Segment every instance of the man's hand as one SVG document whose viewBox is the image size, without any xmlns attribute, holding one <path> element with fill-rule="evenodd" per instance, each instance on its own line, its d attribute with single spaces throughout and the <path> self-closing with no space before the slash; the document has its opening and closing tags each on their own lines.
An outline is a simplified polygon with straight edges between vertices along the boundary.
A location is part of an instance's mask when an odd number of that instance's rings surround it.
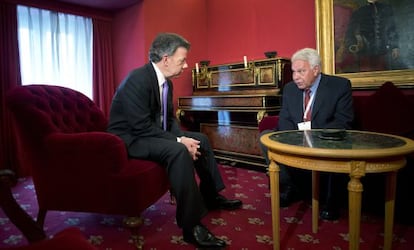
<svg viewBox="0 0 414 250">
<path fill-rule="evenodd" d="M 193 160 L 197 160 L 198 158 L 201 154 L 198 150 L 200 147 L 200 141 L 187 137 L 183 136 L 179 139 L 181 139 L 181 143 L 183 143 L 187 148 L 189 152 L 193 159 Z"/>
</svg>

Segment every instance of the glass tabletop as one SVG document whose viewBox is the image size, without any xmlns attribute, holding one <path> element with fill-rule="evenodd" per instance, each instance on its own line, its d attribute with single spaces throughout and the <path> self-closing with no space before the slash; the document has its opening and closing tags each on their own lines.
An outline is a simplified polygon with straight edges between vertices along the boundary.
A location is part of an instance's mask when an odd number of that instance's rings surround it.
<svg viewBox="0 0 414 250">
<path fill-rule="evenodd" d="M 302 131 L 296 130 L 298 131 L 285 131 L 273 134 L 268 137 L 272 140 L 281 143 L 294 146 L 300 146 L 312 148 L 329 149 L 384 149 L 404 146 L 406 142 L 400 138 L 389 135 L 361 131 L 343 130 L 332 131 L 324 130 L 312 130 Z"/>
</svg>

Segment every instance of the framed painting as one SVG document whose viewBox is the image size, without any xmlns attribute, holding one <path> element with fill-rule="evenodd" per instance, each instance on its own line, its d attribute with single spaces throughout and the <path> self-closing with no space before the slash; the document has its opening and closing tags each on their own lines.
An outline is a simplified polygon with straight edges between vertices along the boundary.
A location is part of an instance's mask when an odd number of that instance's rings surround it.
<svg viewBox="0 0 414 250">
<path fill-rule="evenodd" d="M 377 88 L 385 82 L 390 81 L 399 86 L 414 88 L 414 43 L 410 42 L 414 40 L 414 1 L 409 0 L 315 0 L 316 18 L 317 44 L 322 60 L 322 69 L 324 73 L 342 76 L 351 80 L 353 88 Z"/>
</svg>

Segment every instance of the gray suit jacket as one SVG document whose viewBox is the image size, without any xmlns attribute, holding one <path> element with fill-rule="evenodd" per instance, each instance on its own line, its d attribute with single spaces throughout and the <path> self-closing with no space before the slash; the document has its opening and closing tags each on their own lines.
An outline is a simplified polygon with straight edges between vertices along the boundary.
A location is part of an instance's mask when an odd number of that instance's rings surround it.
<svg viewBox="0 0 414 250">
<path fill-rule="evenodd" d="M 354 116 L 352 101 L 352 89 L 350 81 L 345 78 L 322 74 L 320 82 L 317 90 L 312 109 L 312 115 L 311 124 L 312 128 L 338 128 L 349 129 L 351 128 Z M 303 121 L 303 90 L 299 89 L 294 82 L 290 82 L 283 88 L 282 107 L 279 116 L 279 121 L 277 130 L 297 130 L 298 128 L 297 124 Z"/>
</svg>

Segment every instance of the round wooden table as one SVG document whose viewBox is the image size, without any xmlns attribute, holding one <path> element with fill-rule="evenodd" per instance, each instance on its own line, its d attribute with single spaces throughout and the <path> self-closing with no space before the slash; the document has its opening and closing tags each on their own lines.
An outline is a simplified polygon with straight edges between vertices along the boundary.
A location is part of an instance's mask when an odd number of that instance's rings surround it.
<svg viewBox="0 0 414 250">
<path fill-rule="evenodd" d="M 346 173 L 351 177 L 348 184 L 349 204 L 349 249 L 358 250 L 359 246 L 361 210 L 361 200 L 363 188 L 360 178 L 369 173 L 386 173 L 385 215 L 384 226 L 384 249 L 391 249 L 396 185 L 396 172 L 406 165 L 406 155 L 414 152 L 414 141 L 403 137 L 386 134 L 354 130 L 342 131 L 344 135 L 342 138 L 327 136 L 327 131 L 315 129 L 303 131 L 281 131 L 263 135 L 260 139 L 262 143 L 268 147 L 268 155 L 270 160 L 269 173 L 270 181 L 274 250 L 280 249 L 280 241 L 279 174 L 280 169 L 277 162 L 288 166 L 312 171 L 312 229 L 315 234 L 318 228 L 319 206 L 319 172 Z"/>
</svg>

